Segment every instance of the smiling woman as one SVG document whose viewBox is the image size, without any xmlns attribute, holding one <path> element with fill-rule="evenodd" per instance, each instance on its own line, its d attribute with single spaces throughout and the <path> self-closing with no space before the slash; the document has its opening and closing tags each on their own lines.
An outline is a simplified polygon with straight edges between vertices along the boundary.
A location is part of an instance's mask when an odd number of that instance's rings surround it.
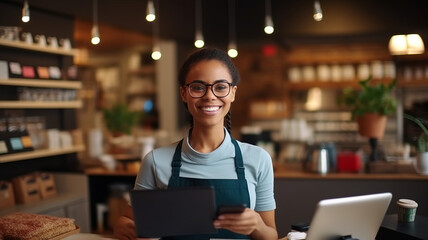
<svg viewBox="0 0 428 240">
<path fill-rule="evenodd" d="M 269 154 L 260 147 L 235 140 L 231 135 L 231 119 L 230 108 L 235 99 L 239 77 L 238 71 L 226 53 L 220 49 L 206 48 L 193 53 L 182 66 L 179 75 L 180 92 L 181 98 L 192 118 L 191 126 L 184 138 L 178 142 L 154 150 L 146 155 L 136 180 L 135 189 L 142 189 L 146 190 L 164 188 L 203 186 L 210 186 L 214 188 L 217 207 L 243 205 L 247 206 L 242 211 L 238 212 L 220 214 L 213 222 L 214 227 L 218 229 L 218 233 L 210 235 L 201 236 L 197 235 L 169 237 L 161 239 L 203 239 L 216 238 L 239 239 L 278 239 L 275 222 L 275 211 L 276 205 L 273 193 L 273 175 L 272 160 Z M 115 228 L 115 236 L 120 239 L 130 239 L 135 238 L 135 227 L 132 209 L 130 206 L 123 217 L 119 219 Z"/>
</svg>

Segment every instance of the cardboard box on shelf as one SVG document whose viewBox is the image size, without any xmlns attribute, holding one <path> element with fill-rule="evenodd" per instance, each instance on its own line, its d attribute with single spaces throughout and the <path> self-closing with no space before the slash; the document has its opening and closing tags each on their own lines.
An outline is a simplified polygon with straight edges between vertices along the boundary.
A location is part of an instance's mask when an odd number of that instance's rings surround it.
<svg viewBox="0 0 428 240">
<path fill-rule="evenodd" d="M 5 181 L 0 181 L 0 209 L 3 209 L 14 206 L 15 204 L 15 199 L 14 195 L 13 186 L 11 182 Z"/>
<path fill-rule="evenodd" d="M 40 194 L 42 199 L 50 198 L 51 197 L 56 195 L 56 186 L 53 174 L 51 173 L 41 172 L 37 172 L 40 188 Z"/>
<path fill-rule="evenodd" d="M 41 199 L 40 192 L 40 188 L 39 179 L 37 176 L 37 174 L 33 173 L 34 174 L 30 174 L 16 177 L 12 180 L 14 188 L 14 191 L 17 203 L 23 203 L 21 204 L 37 201 Z"/>
</svg>

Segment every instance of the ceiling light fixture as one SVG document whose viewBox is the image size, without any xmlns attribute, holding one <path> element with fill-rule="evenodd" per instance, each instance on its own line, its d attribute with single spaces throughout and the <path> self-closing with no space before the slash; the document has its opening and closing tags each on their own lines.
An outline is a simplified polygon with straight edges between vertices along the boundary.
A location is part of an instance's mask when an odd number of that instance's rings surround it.
<svg viewBox="0 0 428 240">
<path fill-rule="evenodd" d="M 315 0 L 314 5 L 314 13 L 313 17 L 315 21 L 321 21 L 323 19 L 323 15 L 320 3 L 318 0 Z"/>
<path fill-rule="evenodd" d="M 93 24 L 91 32 L 92 39 L 91 37 L 91 43 L 94 45 L 96 45 L 100 43 L 100 37 L 98 25 L 98 0 L 93 0 Z"/>
<path fill-rule="evenodd" d="M 155 8 L 154 7 L 153 0 L 148 0 L 146 14 L 146 20 L 149 22 L 153 22 L 156 18 Z"/>
<path fill-rule="evenodd" d="M 389 50 L 392 55 L 403 55 L 420 54 L 424 53 L 424 44 L 422 39 L 419 34 L 409 34 L 405 35 L 404 34 L 400 35 L 395 35 L 390 38 L 389 45 Z"/>
<path fill-rule="evenodd" d="M 266 34 L 272 34 L 274 31 L 274 27 L 272 19 L 271 10 L 271 1 L 269 0 L 265 0 L 265 26 L 264 30 Z"/>
<path fill-rule="evenodd" d="M 200 0 L 196 0 L 195 3 L 195 21 L 196 25 L 195 34 L 195 41 L 194 43 L 195 47 L 200 48 L 202 48 L 205 44 L 202 32 L 202 9 L 201 2 Z"/>
<path fill-rule="evenodd" d="M 233 58 L 237 57 L 238 53 L 236 44 L 236 40 L 235 29 L 236 29 L 235 24 L 235 0 L 230 0 L 228 1 L 229 5 L 229 38 L 228 51 L 228 55 L 232 58 Z"/>
<path fill-rule="evenodd" d="M 159 30 L 160 26 L 159 25 L 159 16 L 160 14 L 158 1 L 156 0 L 155 1 L 157 11 L 158 9 L 158 14 L 157 18 L 154 22 L 153 27 L 154 45 L 153 45 L 151 57 L 155 60 L 159 60 L 162 56 L 161 49 L 159 45 Z"/>
<path fill-rule="evenodd" d="M 154 47 L 153 47 L 151 56 L 153 60 L 159 60 L 162 56 L 162 54 L 159 46 L 158 45 L 154 45 Z"/>
<path fill-rule="evenodd" d="M 30 21 L 30 14 L 29 5 L 27 0 L 25 0 L 23 5 L 22 12 L 22 22 L 26 22 L 25 23 Z"/>
</svg>

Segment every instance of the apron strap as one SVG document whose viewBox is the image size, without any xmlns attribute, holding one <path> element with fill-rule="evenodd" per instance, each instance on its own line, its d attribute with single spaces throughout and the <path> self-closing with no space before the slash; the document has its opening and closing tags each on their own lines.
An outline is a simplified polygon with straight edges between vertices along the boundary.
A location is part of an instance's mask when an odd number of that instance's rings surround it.
<svg viewBox="0 0 428 240">
<path fill-rule="evenodd" d="M 235 150 L 235 166 L 237 175 L 239 180 L 245 180 L 245 169 L 244 167 L 242 153 L 238 144 L 236 140 L 232 138 L 231 139 L 232 143 L 234 144 Z"/>
<path fill-rule="evenodd" d="M 183 138 L 178 144 L 174 153 L 172 162 L 171 163 L 172 170 L 172 174 L 170 178 L 168 186 L 178 186 L 180 169 L 182 164 L 181 159 L 181 153 Z"/>
</svg>

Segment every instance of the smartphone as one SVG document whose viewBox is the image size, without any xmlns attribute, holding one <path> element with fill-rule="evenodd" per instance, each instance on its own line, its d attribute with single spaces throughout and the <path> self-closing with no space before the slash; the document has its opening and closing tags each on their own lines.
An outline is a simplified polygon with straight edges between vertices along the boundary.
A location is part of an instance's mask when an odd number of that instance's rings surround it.
<svg viewBox="0 0 428 240">
<path fill-rule="evenodd" d="M 291 225 L 291 229 L 296 231 L 305 232 L 309 230 L 310 224 L 306 222 L 301 222 L 299 223 L 293 224 Z"/>
<path fill-rule="evenodd" d="M 238 205 L 223 205 L 219 206 L 218 211 L 218 215 L 226 213 L 241 213 L 247 208 L 246 204 L 240 204 Z"/>
</svg>

